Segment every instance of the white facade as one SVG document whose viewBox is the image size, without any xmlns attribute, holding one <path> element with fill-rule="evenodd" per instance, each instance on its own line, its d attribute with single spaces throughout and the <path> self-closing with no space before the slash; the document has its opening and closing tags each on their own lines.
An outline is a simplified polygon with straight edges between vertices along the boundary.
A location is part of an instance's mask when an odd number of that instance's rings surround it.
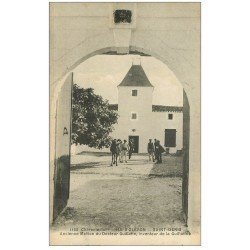
<svg viewBox="0 0 250 250">
<path fill-rule="evenodd" d="M 152 137 L 154 134 L 154 138 L 158 138 L 160 141 L 162 146 L 164 146 L 165 142 L 165 130 L 168 129 L 176 129 L 176 147 L 169 147 L 169 152 L 172 153 L 176 153 L 177 150 L 182 150 L 183 146 L 183 116 L 182 112 L 153 112 L 152 115 L 152 120 L 155 121 L 155 125 L 153 126 L 153 132 Z M 168 114 L 172 114 L 173 115 L 173 119 L 172 120 L 168 119 Z M 156 129 L 154 129 L 155 126 Z"/>
<path fill-rule="evenodd" d="M 118 86 L 118 124 L 114 125 L 115 129 L 111 135 L 114 138 L 124 140 L 124 139 L 128 140 L 129 136 L 139 136 L 139 153 L 147 153 L 147 144 L 150 139 L 156 139 L 160 140 L 161 145 L 165 147 L 165 129 L 176 129 L 176 147 L 170 147 L 170 153 L 174 153 L 178 150 L 182 150 L 183 124 L 183 117 L 182 112 L 152 112 L 152 101 L 153 87 L 144 87 L 122 86 Z M 137 96 L 132 96 L 132 90 L 137 90 Z M 136 119 L 132 119 L 132 113 L 136 113 L 137 117 Z M 168 118 L 168 114 L 172 114 L 173 116 L 171 120 Z"/>
</svg>

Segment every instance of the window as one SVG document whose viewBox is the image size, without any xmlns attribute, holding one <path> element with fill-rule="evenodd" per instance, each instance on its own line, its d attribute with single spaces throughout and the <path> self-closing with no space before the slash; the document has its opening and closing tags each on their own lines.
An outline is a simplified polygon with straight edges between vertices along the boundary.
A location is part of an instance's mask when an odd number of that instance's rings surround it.
<svg viewBox="0 0 250 250">
<path fill-rule="evenodd" d="M 132 90 L 132 96 L 137 96 L 138 92 L 137 94 L 137 90 Z"/>
<path fill-rule="evenodd" d="M 136 113 L 132 113 L 131 119 L 136 120 L 137 118 L 137 114 Z"/>
<path fill-rule="evenodd" d="M 168 119 L 171 120 L 173 119 L 173 114 L 168 114 Z"/>
</svg>

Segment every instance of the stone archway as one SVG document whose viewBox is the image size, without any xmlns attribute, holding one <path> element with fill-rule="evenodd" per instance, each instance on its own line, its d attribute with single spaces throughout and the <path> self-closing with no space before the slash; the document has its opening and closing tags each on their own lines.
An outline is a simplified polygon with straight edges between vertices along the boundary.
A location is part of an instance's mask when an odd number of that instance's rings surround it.
<svg viewBox="0 0 250 250">
<path fill-rule="evenodd" d="M 185 90 L 183 90 L 184 94 L 183 95 L 184 114 L 183 119 L 183 143 L 185 151 L 184 151 L 183 172 L 182 198 L 183 210 L 183 215 L 186 222 L 187 224 L 188 216 L 188 183 L 189 161 L 189 121 L 190 123 L 189 114 L 189 108 L 188 99 L 186 95 Z M 75 63 L 69 70 L 70 71 L 77 67 L 79 65 L 86 60 L 96 55 L 105 54 L 117 54 L 117 53 L 109 48 L 104 48 L 104 49 L 97 51 L 94 53 L 92 53 L 86 57 L 82 58 Z M 133 50 L 130 50 L 129 54 L 138 54 L 152 56 L 149 52 L 150 51 L 145 51 L 144 49 L 138 48 L 133 48 Z M 62 88 L 64 85 L 63 83 Z M 159 57 L 156 58 L 159 59 Z"/>
</svg>

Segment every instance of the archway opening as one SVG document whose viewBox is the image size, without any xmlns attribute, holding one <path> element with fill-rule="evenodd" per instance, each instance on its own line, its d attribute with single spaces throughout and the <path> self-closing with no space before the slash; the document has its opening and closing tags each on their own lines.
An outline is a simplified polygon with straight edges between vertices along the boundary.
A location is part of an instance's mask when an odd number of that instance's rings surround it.
<svg viewBox="0 0 250 250">
<path fill-rule="evenodd" d="M 168 125 L 164 124 L 164 134 L 159 137 L 161 137 L 160 140 L 167 152 L 165 166 L 171 166 L 171 164 L 175 164 L 173 169 L 169 172 L 169 168 L 165 167 L 160 164 L 159 165 L 152 163 L 152 166 L 147 168 L 146 180 L 149 182 L 153 180 L 157 181 L 151 185 L 151 189 L 157 183 L 159 183 L 160 177 L 173 178 L 181 179 L 180 180 L 177 185 L 175 182 L 168 183 L 168 187 L 177 187 L 177 189 L 173 188 L 172 193 L 177 192 L 175 193 L 182 192 L 179 196 L 173 196 L 169 193 L 165 193 L 164 195 L 169 195 L 171 196 L 165 197 L 165 200 L 173 200 L 177 197 L 181 198 L 176 202 L 181 205 L 181 213 L 175 216 L 180 216 L 178 220 L 182 221 L 181 217 L 183 216 L 183 222 L 187 223 L 188 209 L 188 178 L 189 156 L 189 125 L 190 121 L 189 114 L 189 106 L 187 97 L 185 92 L 183 88 L 180 88 L 178 93 L 181 101 L 176 105 L 175 103 L 171 103 L 158 102 L 156 101 L 163 100 L 167 100 L 169 102 L 169 98 L 162 98 L 164 86 L 159 85 L 158 87 L 154 86 L 155 87 L 154 91 L 159 94 L 153 95 L 152 103 L 150 104 L 152 107 L 152 113 L 156 113 L 163 117 L 167 122 L 168 120 Z M 113 183 L 111 186 L 105 180 L 102 184 L 100 180 L 93 178 L 90 184 L 86 182 L 90 180 L 89 176 L 92 174 L 93 176 L 93 169 L 99 169 L 99 175 L 105 176 L 105 171 L 102 169 L 109 169 L 104 159 L 106 165 L 102 168 L 98 168 L 98 164 L 100 164 L 101 157 L 110 157 L 105 155 L 105 153 L 109 152 L 109 148 L 106 148 L 106 150 L 101 150 L 97 155 L 95 150 L 90 150 L 85 147 L 85 150 L 75 148 L 72 153 L 73 154 L 71 162 L 71 173 L 74 172 L 74 178 L 71 177 L 69 188 L 70 192 L 69 198 L 71 198 L 71 194 L 75 193 L 76 195 L 75 200 L 78 196 L 79 199 L 79 194 L 76 194 L 79 187 L 79 182 L 82 185 L 85 181 L 84 188 L 79 191 L 81 192 L 84 190 L 92 190 L 88 193 L 84 193 L 86 200 L 90 201 L 85 204 L 84 210 L 91 215 L 93 210 L 93 206 L 91 209 L 91 202 L 94 207 L 99 200 L 101 206 L 106 206 L 107 210 L 109 209 L 108 204 L 100 200 L 100 196 L 93 199 L 94 195 L 98 193 L 98 191 L 105 189 L 105 185 L 108 185 L 110 189 L 111 194 L 112 192 Z M 130 174 L 134 175 L 138 174 L 138 165 L 145 165 L 145 161 L 141 161 L 148 156 L 144 155 L 147 154 L 145 142 L 150 138 L 153 139 L 160 136 L 155 136 L 151 134 L 142 140 L 144 141 L 139 145 L 140 150 L 145 145 L 144 150 L 138 151 L 138 157 L 134 159 L 138 162 L 143 164 L 132 164 L 124 165 L 123 169 L 119 172 L 115 168 L 110 172 L 108 174 L 112 175 L 111 179 L 115 176 L 124 174 L 124 171 L 126 171 Z M 118 93 L 111 89 L 107 91 L 107 84 L 106 89 L 102 94 L 103 88 L 96 84 L 94 89 L 96 90 L 97 94 L 104 95 L 105 100 L 109 98 L 110 104 L 116 105 L 120 101 L 112 96 L 112 93 L 118 97 Z M 143 59 L 141 65 L 144 69 L 147 74 L 151 75 L 153 72 L 149 73 L 150 69 L 152 70 L 152 62 L 146 63 L 144 61 L 150 61 L 153 57 L 143 52 L 138 52 L 138 50 L 131 51 L 131 55 L 140 55 Z M 108 79 L 114 82 L 114 86 L 118 92 L 117 85 L 124 79 L 122 79 L 129 71 L 129 67 L 134 64 L 130 59 L 130 66 L 124 68 L 124 72 L 117 73 L 116 79 Z M 145 135 L 137 135 L 138 131 L 137 132 L 138 128 L 129 129 L 131 134 L 121 135 L 121 132 L 115 134 L 112 138 L 120 138 L 125 139 L 125 138 L 129 139 L 129 136 L 138 136 L 141 142 L 140 138 L 146 137 Z M 64 210 L 63 215 L 60 219 L 64 217 L 67 221 L 67 215 L 71 218 L 72 214 L 76 213 L 75 216 L 81 217 L 71 204 L 69 200 L 68 209 Z M 117 57 L 116 62 L 118 57 L 124 58 L 130 56 L 122 55 L 116 55 L 116 53 L 110 50 L 106 51 L 106 48 L 103 56 L 108 57 Z M 94 69 L 93 72 L 89 72 L 87 75 L 91 81 L 90 75 L 92 74 L 92 80 L 96 78 L 100 77 Z M 143 185 L 142 188 L 138 187 L 138 182 L 129 181 L 127 185 L 132 185 L 133 188 L 139 188 L 140 190 L 144 190 Z M 75 64 L 75 70 L 73 70 L 74 74 L 74 83 L 79 83 L 77 69 Z M 83 87 L 87 88 L 92 86 L 93 82 L 84 81 Z M 178 130 L 175 125 L 177 124 L 173 125 L 173 118 L 178 117 L 179 114 L 179 120 L 181 123 L 177 121 L 178 125 Z M 119 178 L 114 180 L 113 184 L 115 182 L 118 188 L 122 180 L 123 179 Z M 86 67 L 86 62 L 94 58 L 93 54 L 88 58 L 90 59 L 85 58 L 84 62 Z M 158 82 L 154 80 L 153 85 L 162 81 L 163 83 L 162 76 L 158 77 Z M 131 165 L 136 166 L 130 173 L 127 168 L 130 167 L 131 169 Z M 155 65 L 155 72 L 163 72 Z M 174 136 L 176 140 L 168 144 L 168 140 L 171 140 Z M 179 139 L 179 143 L 178 147 L 175 145 L 177 137 Z M 79 61 L 77 64 L 79 64 L 78 69 L 83 64 Z M 138 86 L 140 93 L 143 86 Z M 173 133 L 169 130 L 175 130 L 175 134 L 173 137 Z M 163 128 L 159 128 L 160 132 L 163 133 Z M 121 194 L 124 190 L 117 189 Z M 88 223 L 92 221 L 87 219 L 83 216 Z M 99 81 L 109 81 L 103 78 Z M 84 158 L 84 162 L 77 162 L 79 159 L 80 161 Z M 129 190 L 126 185 L 122 188 Z M 128 202 L 130 196 L 128 196 L 126 201 L 123 202 Z M 141 115 L 135 112 L 133 112 L 139 117 Z M 87 80 L 86 75 L 82 79 Z M 175 95 L 170 93 L 169 96 L 170 97 Z M 174 79 L 174 75 L 172 72 L 172 78 Z M 137 194 L 141 193 L 138 190 L 136 193 Z M 85 198 L 80 197 L 80 201 Z M 92 65 L 93 69 L 97 67 Z M 174 97 L 172 101 L 177 100 Z M 164 205 L 163 203 L 161 209 L 163 209 Z M 108 195 L 106 192 L 103 196 Z M 172 210 L 167 210 L 169 212 L 174 211 Z M 138 204 L 135 200 L 134 204 Z M 103 219 L 106 215 L 103 217 L 98 218 Z M 167 219 L 171 220 L 171 216 Z M 181 109 L 177 110 L 179 106 Z M 178 132 L 178 136 L 177 136 L 176 131 Z M 157 79 L 155 78 L 151 76 L 153 79 Z M 80 178 L 84 176 L 84 179 Z M 114 199 L 118 199 L 115 196 Z M 164 200 L 163 196 L 162 199 L 159 200 Z M 171 204 L 174 206 L 177 204 Z M 110 60 L 108 59 L 108 60 L 110 64 Z M 131 86 L 134 88 L 136 86 Z M 118 107 L 117 111 L 120 109 Z M 87 214 L 84 212 L 85 216 Z M 114 102 L 117 100 L 117 103 Z M 77 207 L 77 204 L 74 205 Z M 143 212 L 146 214 L 146 211 Z M 170 133 L 171 135 L 167 134 Z"/>
</svg>

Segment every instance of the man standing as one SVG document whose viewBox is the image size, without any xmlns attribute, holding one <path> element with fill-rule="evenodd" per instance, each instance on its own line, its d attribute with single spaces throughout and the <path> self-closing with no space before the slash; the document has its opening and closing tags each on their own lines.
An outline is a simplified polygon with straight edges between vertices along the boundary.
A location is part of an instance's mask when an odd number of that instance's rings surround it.
<svg viewBox="0 0 250 250">
<path fill-rule="evenodd" d="M 162 163 L 162 153 L 166 151 L 165 150 L 162 145 L 161 146 L 159 139 L 158 142 L 158 163 Z"/>
<path fill-rule="evenodd" d="M 122 144 L 122 161 L 121 161 L 122 163 L 124 158 L 126 163 L 127 163 L 127 158 L 128 144 L 126 140 L 124 140 L 124 142 Z"/>
<path fill-rule="evenodd" d="M 129 159 L 131 159 L 132 154 L 134 151 L 134 144 L 132 139 L 129 139 Z"/>
<path fill-rule="evenodd" d="M 151 158 L 154 163 L 154 144 L 152 143 L 152 139 L 149 139 L 149 143 L 148 144 L 147 149 L 149 156 L 149 161 L 151 161 Z"/>
<path fill-rule="evenodd" d="M 119 138 L 117 141 L 117 148 L 119 161 L 121 164 L 121 160 L 122 148 L 122 142 Z"/>
<path fill-rule="evenodd" d="M 157 163 L 159 161 L 158 156 L 159 149 L 157 141 L 157 139 L 154 139 L 154 156 L 156 157 L 154 157 Z"/>
<path fill-rule="evenodd" d="M 116 164 L 117 167 L 117 143 L 116 139 L 114 139 L 111 144 L 110 148 L 111 156 L 112 160 L 111 158 L 111 166 L 113 166 L 113 164 Z"/>
</svg>

